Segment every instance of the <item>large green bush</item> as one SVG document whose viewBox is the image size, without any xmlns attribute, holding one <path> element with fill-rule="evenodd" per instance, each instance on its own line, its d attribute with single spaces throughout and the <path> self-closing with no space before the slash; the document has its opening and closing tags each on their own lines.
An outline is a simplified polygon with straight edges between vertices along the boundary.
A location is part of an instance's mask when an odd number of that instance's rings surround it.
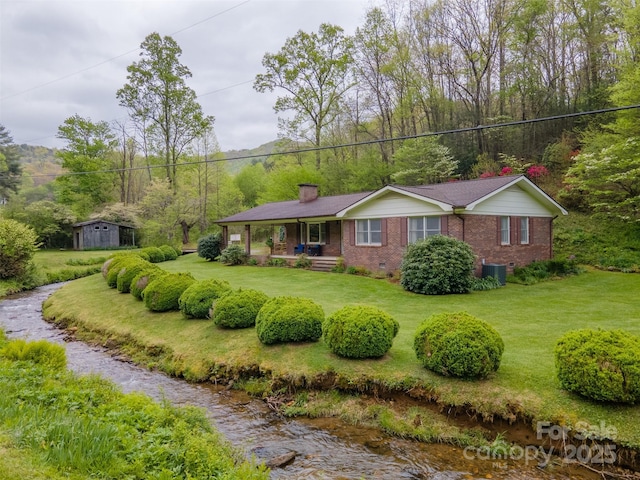
<svg viewBox="0 0 640 480">
<path fill-rule="evenodd" d="M 251 289 L 246 289 L 230 293 L 216 301 L 213 307 L 212 319 L 217 326 L 229 328 L 242 328 L 251 327 L 255 325 L 257 314 L 268 299 L 268 296 L 263 292 Z"/>
<path fill-rule="evenodd" d="M 130 285 L 130 292 L 136 299 L 142 300 L 143 298 L 145 289 L 152 281 L 168 274 L 167 272 L 154 265 L 154 266 L 143 270 L 134 277 Z"/>
<path fill-rule="evenodd" d="M 473 285 L 473 273 L 475 257 L 471 247 L 465 242 L 443 235 L 433 235 L 424 240 L 409 245 L 401 263 L 401 278 L 400 282 L 404 289 L 416 293 L 432 295 L 469 293 Z"/>
<path fill-rule="evenodd" d="M 124 293 L 129 293 L 132 281 L 139 274 L 144 271 L 147 271 L 151 269 L 160 269 L 153 264 L 147 261 L 141 259 L 137 261 L 130 261 L 124 264 L 117 274 L 116 287 L 119 292 Z"/>
<path fill-rule="evenodd" d="M 33 257 L 38 249 L 36 232 L 30 227 L 14 220 L 10 219 L 0 219 L 0 279 L 20 277 L 27 273 L 32 262 Z"/>
<path fill-rule="evenodd" d="M 385 312 L 375 307 L 367 306 L 345 306 L 328 317 L 323 324 L 323 333 L 324 339 L 331 351 L 340 356 L 350 358 L 371 358 L 384 356 L 391 347 L 399 328 L 399 323 L 392 317 Z"/>
<path fill-rule="evenodd" d="M 256 320 L 256 330 L 259 340 L 265 344 L 311 341 L 316 341 L 322 336 L 322 324 L 324 320 L 324 313 L 321 306 L 309 299 L 298 297 L 281 296 L 272 298 L 265 303 L 258 313 Z"/>
<path fill-rule="evenodd" d="M 165 261 L 165 255 L 162 249 L 158 248 L 160 247 L 151 246 L 149 247 L 144 247 L 141 251 L 149 256 L 149 261 L 152 263 L 160 263 Z"/>
<path fill-rule="evenodd" d="M 498 370 L 504 348 L 504 343 L 497 331 L 487 323 L 465 312 L 436 314 L 430 317 L 419 326 L 414 337 L 414 349 L 417 357 L 425 367 L 439 374 L 464 378 L 483 378 Z"/>
<path fill-rule="evenodd" d="M 147 265 L 150 263 L 135 254 L 129 254 L 127 255 L 122 255 L 115 257 L 108 267 L 106 277 L 107 285 L 111 288 L 116 288 L 118 276 L 122 271 L 129 267 L 136 265 Z"/>
<path fill-rule="evenodd" d="M 157 312 L 161 312 L 173 310 L 179 310 L 179 298 L 188 287 L 197 281 L 190 273 L 170 273 L 153 280 L 147 286 L 144 291 L 143 298 L 144 304 L 150 311 Z"/>
<path fill-rule="evenodd" d="M 179 308 L 185 316 L 195 318 L 207 318 L 214 301 L 232 290 L 230 284 L 224 280 L 208 279 L 210 280 L 199 281 L 192 284 L 183 292 L 179 299 Z"/>
<path fill-rule="evenodd" d="M 563 388 L 589 398 L 600 401 L 627 403 L 637 403 L 640 399 L 640 338 L 622 330 L 602 330 L 582 329 L 568 332 L 560 338 L 555 347 L 555 361 L 557 376 Z"/>
<path fill-rule="evenodd" d="M 177 249 L 170 245 L 161 245 L 159 248 L 163 254 L 165 261 L 172 261 L 177 259 L 179 255 Z"/>
<path fill-rule="evenodd" d="M 197 247 L 197 252 L 198 256 L 210 261 L 216 260 L 221 253 L 222 245 L 222 236 L 219 232 L 215 234 L 212 234 L 202 237 L 198 240 Z"/>
<path fill-rule="evenodd" d="M 220 262 L 226 265 L 242 265 L 247 263 L 249 256 L 244 250 L 244 248 L 238 245 L 230 245 L 222 251 L 219 257 Z"/>
</svg>

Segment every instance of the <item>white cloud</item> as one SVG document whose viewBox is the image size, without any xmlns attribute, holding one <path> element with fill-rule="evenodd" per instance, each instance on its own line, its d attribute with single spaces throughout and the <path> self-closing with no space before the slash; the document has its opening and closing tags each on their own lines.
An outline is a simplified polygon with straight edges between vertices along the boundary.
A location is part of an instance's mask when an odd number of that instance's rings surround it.
<svg viewBox="0 0 640 480">
<path fill-rule="evenodd" d="M 370 0 L 238 0 L 234 1 L 150 0 L 21 0 L 3 0 L 0 4 L 0 123 L 10 131 L 15 142 L 56 147 L 62 146 L 56 135 L 58 126 L 71 115 L 78 114 L 96 121 L 124 120 L 127 113 L 117 104 L 116 91 L 126 83 L 126 67 L 138 58 L 140 44 L 151 31 L 172 36 L 183 50 L 181 61 L 194 74 L 188 83 L 196 92 L 206 114 L 215 116 L 216 135 L 223 150 L 252 148 L 277 138 L 277 117 L 273 110 L 275 95 L 256 93 L 252 86 L 255 75 L 262 72 L 261 60 L 265 52 L 277 52 L 287 39 L 299 30 L 314 31 L 324 22 L 341 25 L 349 35 L 362 24 Z"/>
</svg>

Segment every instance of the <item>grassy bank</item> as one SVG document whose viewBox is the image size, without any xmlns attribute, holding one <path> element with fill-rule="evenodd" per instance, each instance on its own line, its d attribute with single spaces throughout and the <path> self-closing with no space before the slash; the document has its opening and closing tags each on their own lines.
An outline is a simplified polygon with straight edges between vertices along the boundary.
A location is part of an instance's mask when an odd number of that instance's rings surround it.
<svg viewBox="0 0 640 480">
<path fill-rule="evenodd" d="M 99 271 L 102 264 L 106 258 L 114 252 L 106 251 L 81 251 L 59 250 L 38 250 L 35 255 L 33 261 L 33 268 L 22 278 L 16 278 L 0 280 L 0 299 L 4 296 L 14 293 L 35 288 L 42 285 L 72 280 L 93 274 Z"/>
<path fill-rule="evenodd" d="M 636 300 L 640 286 L 640 276 L 594 270 L 575 277 L 528 286 L 509 284 L 501 289 L 462 295 L 436 297 L 412 294 L 387 281 L 342 274 L 330 274 L 293 269 L 260 267 L 227 267 L 205 261 L 195 255 L 188 255 L 160 266 L 174 272 L 191 272 L 198 280 L 213 278 L 228 280 L 234 287 L 259 289 L 271 296 L 292 295 L 308 297 L 319 303 L 327 315 L 347 304 L 364 304 L 381 308 L 399 320 L 400 330 L 389 353 L 380 360 L 346 360 L 334 356 L 323 343 L 264 346 L 258 340 L 254 330 L 222 330 L 205 320 L 186 320 L 179 312 L 151 313 L 132 296 L 108 288 L 103 278 L 98 275 L 72 282 L 54 294 L 46 303 L 45 314 L 51 318 L 98 332 L 101 339 L 129 343 L 128 353 L 154 366 L 191 380 L 209 380 L 242 373 L 275 379 L 270 388 L 290 389 L 312 387 L 349 388 L 368 393 L 387 388 L 407 392 L 422 400 L 434 399 L 444 405 L 470 407 L 484 418 L 543 420 L 571 425 L 581 422 L 615 427 L 620 444 L 640 447 L 640 407 L 597 404 L 561 390 L 555 377 L 552 351 L 556 341 L 567 330 L 588 327 L 610 329 L 619 327 L 640 336 L 640 303 Z M 498 330 L 505 342 L 505 351 L 499 372 L 488 380 L 473 382 L 441 377 L 421 368 L 412 349 L 413 336 L 418 325 L 430 314 L 462 310 L 488 321 Z M 304 403 L 304 398 L 297 397 L 294 402 Z"/>
<path fill-rule="evenodd" d="M 79 377 L 63 368 L 63 363 L 54 365 L 48 358 L 64 359 L 64 351 L 61 347 L 40 342 L 30 343 L 39 347 L 30 349 L 18 341 L 7 341 L 0 332 L 0 479 L 71 479 L 92 478 L 107 479 L 230 478 L 265 479 L 269 477 L 265 469 L 245 460 L 227 441 L 212 429 L 203 411 L 193 408 L 177 408 L 167 404 L 158 404 L 142 394 L 124 394 L 110 382 L 94 376 Z"/>
</svg>

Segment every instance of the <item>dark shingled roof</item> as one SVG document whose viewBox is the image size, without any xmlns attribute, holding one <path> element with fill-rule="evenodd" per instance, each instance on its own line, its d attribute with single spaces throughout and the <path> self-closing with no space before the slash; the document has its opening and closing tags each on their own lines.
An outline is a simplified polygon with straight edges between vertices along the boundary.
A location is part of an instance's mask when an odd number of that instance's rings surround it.
<svg viewBox="0 0 640 480">
<path fill-rule="evenodd" d="M 216 223 L 225 223 L 248 222 L 292 219 L 335 216 L 340 211 L 368 196 L 372 192 L 364 192 L 360 193 L 323 197 L 319 197 L 312 201 L 302 203 L 298 200 L 287 201 L 264 204 L 248 210 L 217 221 Z"/>
<path fill-rule="evenodd" d="M 319 197 L 315 200 L 303 203 L 295 200 L 265 204 L 220 220 L 216 222 L 221 224 L 232 223 L 240 223 L 333 216 L 373 194 L 381 192 L 384 188 L 377 191 L 327 197 Z M 520 176 L 502 176 L 464 181 L 459 181 L 421 186 L 391 186 L 396 190 L 405 192 L 449 205 L 453 207 L 465 207 L 525 177 Z"/>
<path fill-rule="evenodd" d="M 432 185 L 408 187 L 402 186 L 393 186 L 398 189 L 402 190 L 457 207 L 464 207 L 508 185 L 516 180 L 520 176 L 500 176 L 488 178 L 463 181 L 457 181 Z"/>
</svg>

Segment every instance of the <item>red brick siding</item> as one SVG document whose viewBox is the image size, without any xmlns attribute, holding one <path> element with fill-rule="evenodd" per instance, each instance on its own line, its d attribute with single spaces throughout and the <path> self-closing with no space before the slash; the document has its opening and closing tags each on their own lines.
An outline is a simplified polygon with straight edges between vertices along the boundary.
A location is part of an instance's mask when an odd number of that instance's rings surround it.
<svg viewBox="0 0 640 480">
<path fill-rule="evenodd" d="M 506 264 L 510 272 L 514 266 L 524 266 L 536 260 L 550 259 L 552 253 L 550 244 L 552 224 L 552 218 L 530 218 L 530 243 L 526 245 L 514 244 L 505 246 L 500 245 L 498 227 L 499 217 L 493 216 L 465 215 L 461 216 L 449 215 L 446 223 L 447 229 L 443 233 L 469 243 L 476 255 L 476 275 L 480 276 L 482 271 L 482 259 L 487 263 Z M 401 243 L 401 222 L 406 222 L 406 218 L 387 218 L 387 241 L 385 246 L 355 246 L 355 240 L 351 241 L 354 229 L 354 220 L 345 220 L 343 224 L 344 231 L 343 246 L 344 265 L 363 267 L 374 272 L 380 271 L 391 272 L 399 270 L 406 247 Z M 512 238 L 517 240 L 518 233 L 512 228 Z"/>
<path fill-rule="evenodd" d="M 506 264 L 508 271 L 512 271 L 514 266 L 524 266 L 536 260 L 544 260 L 551 258 L 551 238 L 552 218 L 546 218 L 530 217 L 530 243 L 525 245 L 519 244 L 519 223 L 516 227 L 512 221 L 511 235 L 512 245 L 500 245 L 498 223 L 500 217 L 492 216 L 464 215 L 464 241 L 470 244 L 476 255 L 476 266 L 475 273 L 479 276 L 482 271 L 482 259 L 487 263 Z"/>
<path fill-rule="evenodd" d="M 386 243 L 383 239 L 384 246 L 361 246 L 355 245 L 355 239 L 351 242 L 351 236 L 354 230 L 354 220 L 347 220 L 343 221 L 344 237 L 343 253 L 345 266 L 363 267 L 373 272 L 383 271 L 391 273 L 399 269 L 406 246 L 401 245 L 401 222 L 406 222 L 406 218 L 395 218 L 386 218 Z"/>
</svg>

